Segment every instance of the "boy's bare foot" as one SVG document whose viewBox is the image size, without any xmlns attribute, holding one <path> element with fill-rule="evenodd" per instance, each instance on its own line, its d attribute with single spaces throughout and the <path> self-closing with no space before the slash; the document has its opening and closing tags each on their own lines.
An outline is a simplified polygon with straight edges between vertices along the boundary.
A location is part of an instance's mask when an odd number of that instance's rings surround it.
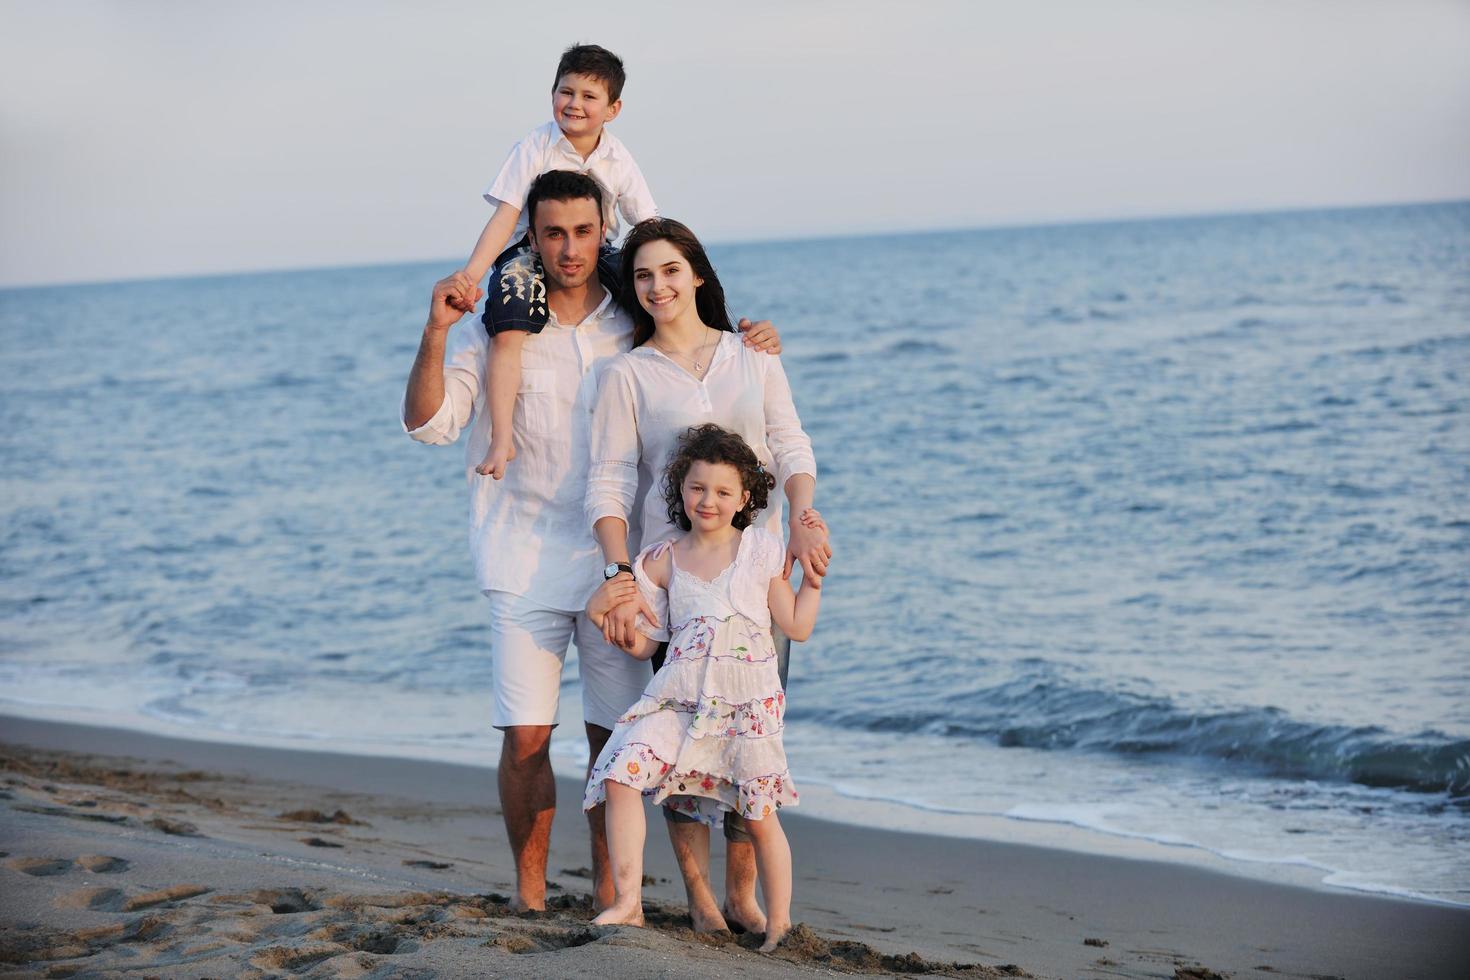
<svg viewBox="0 0 1470 980">
<path fill-rule="evenodd" d="M 752 900 L 748 906 L 732 907 L 728 898 L 722 910 L 725 921 L 727 921 L 732 932 L 748 932 L 758 934 L 765 931 L 767 925 L 765 916 L 759 906 Z"/>
<path fill-rule="evenodd" d="M 491 476 L 498 481 L 504 477 L 508 463 L 516 457 L 516 451 L 513 445 L 498 447 L 493 443 L 482 461 L 476 468 L 476 472 L 483 476 Z"/>
<path fill-rule="evenodd" d="M 774 952 L 791 929 L 790 923 L 788 923 L 783 925 L 771 927 L 766 934 L 764 943 L 760 946 L 758 951 L 764 953 Z"/>
<path fill-rule="evenodd" d="M 640 899 L 615 902 L 592 920 L 593 925 L 629 925 L 642 928 L 644 924 L 644 918 Z"/>
</svg>

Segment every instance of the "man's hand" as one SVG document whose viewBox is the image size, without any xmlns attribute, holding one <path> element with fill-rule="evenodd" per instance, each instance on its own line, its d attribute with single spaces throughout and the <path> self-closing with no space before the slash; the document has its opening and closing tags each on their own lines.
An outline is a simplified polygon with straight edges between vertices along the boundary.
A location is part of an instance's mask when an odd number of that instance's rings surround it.
<svg viewBox="0 0 1470 980">
<path fill-rule="evenodd" d="M 790 535 L 783 575 L 783 579 L 789 579 L 794 563 L 800 561 L 805 576 L 814 576 L 819 579 L 826 575 L 832 554 L 827 527 L 818 512 L 813 508 L 808 508 L 790 521 Z"/>
<path fill-rule="evenodd" d="M 484 292 L 461 270 L 436 283 L 433 292 L 428 323 L 430 329 L 446 331 L 462 318 L 464 314 L 473 310 Z"/>
<path fill-rule="evenodd" d="M 766 320 L 753 323 L 747 318 L 741 318 L 736 326 L 743 335 L 743 343 L 754 350 L 771 354 L 779 354 L 782 349 L 779 335 L 772 323 Z"/>
</svg>

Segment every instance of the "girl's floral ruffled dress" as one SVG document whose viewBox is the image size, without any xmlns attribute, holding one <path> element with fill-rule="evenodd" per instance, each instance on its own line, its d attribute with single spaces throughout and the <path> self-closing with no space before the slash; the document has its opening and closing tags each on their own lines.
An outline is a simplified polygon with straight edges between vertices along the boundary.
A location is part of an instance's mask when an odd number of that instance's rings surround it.
<svg viewBox="0 0 1470 980">
<path fill-rule="evenodd" d="M 593 768 L 584 797 L 584 810 L 603 802 L 607 778 L 638 789 L 655 800 L 717 826 L 729 809 L 754 820 L 797 802 L 782 743 L 784 696 L 779 680 L 767 596 L 771 578 L 782 572 L 785 551 L 780 539 L 763 528 L 745 528 L 735 560 L 711 582 L 680 569 L 674 560 L 667 592 L 650 582 L 643 562 L 669 547 L 667 541 L 644 551 L 634 563 L 634 574 L 643 596 L 670 631 L 655 630 L 640 618 L 639 629 L 654 640 L 670 639 L 666 660 L 637 703 L 621 718 Z"/>
</svg>

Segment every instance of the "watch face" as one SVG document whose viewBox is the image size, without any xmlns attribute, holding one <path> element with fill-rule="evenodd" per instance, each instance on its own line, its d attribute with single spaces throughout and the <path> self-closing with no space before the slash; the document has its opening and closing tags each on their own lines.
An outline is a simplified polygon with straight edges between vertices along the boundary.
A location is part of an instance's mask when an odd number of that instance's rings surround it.
<svg viewBox="0 0 1470 980">
<path fill-rule="evenodd" d="M 603 573 L 605 580 L 610 580 L 618 574 L 619 570 L 617 563 L 611 563 L 604 567 Z"/>
</svg>

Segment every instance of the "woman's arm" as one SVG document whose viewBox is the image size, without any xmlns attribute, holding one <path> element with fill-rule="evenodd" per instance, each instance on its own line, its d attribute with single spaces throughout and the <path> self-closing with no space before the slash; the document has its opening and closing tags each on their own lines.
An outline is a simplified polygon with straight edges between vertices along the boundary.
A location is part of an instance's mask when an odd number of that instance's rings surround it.
<svg viewBox="0 0 1470 980">
<path fill-rule="evenodd" d="M 764 371 L 764 409 L 766 421 L 766 440 L 771 452 L 778 479 L 787 498 L 789 536 L 783 578 L 789 578 L 793 563 L 800 560 L 805 575 L 819 577 L 824 574 L 831 557 L 831 550 L 824 528 L 817 530 L 801 522 L 800 515 L 814 505 L 816 466 L 810 440 L 802 427 L 795 408 L 789 384 L 779 357 L 770 357 Z"/>
<path fill-rule="evenodd" d="M 636 398 L 628 366 L 616 361 L 602 375 L 594 408 L 589 442 L 591 459 L 585 505 L 585 511 L 607 564 L 629 562 L 627 539 L 628 517 L 636 501 L 638 464 L 641 455 Z M 626 649 L 637 635 L 636 620 L 640 613 L 659 626 L 657 617 L 641 597 L 635 595 L 633 600 L 610 610 L 602 626 L 605 637 L 611 642 Z M 621 572 L 611 581 L 632 580 L 631 574 Z"/>
</svg>

